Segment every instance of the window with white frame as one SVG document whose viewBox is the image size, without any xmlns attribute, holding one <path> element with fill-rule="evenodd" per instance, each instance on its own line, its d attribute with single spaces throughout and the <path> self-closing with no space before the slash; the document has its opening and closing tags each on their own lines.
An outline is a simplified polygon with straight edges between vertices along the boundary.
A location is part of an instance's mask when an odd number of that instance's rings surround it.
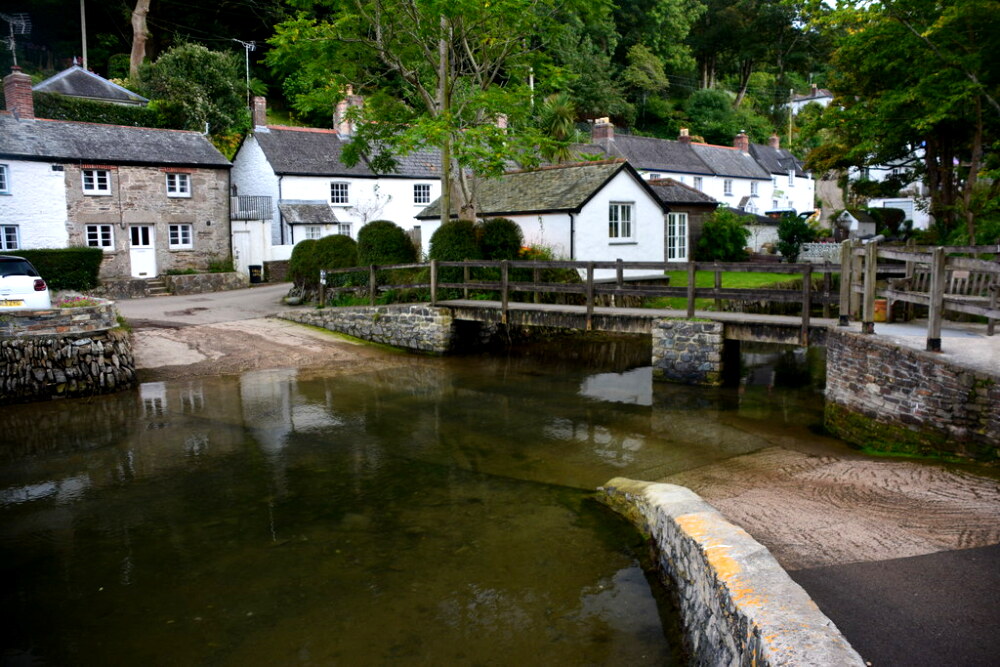
<svg viewBox="0 0 1000 667">
<path fill-rule="evenodd" d="M 189 249 L 193 248 L 192 224 L 170 224 L 168 230 L 169 249 Z"/>
<path fill-rule="evenodd" d="M 795 170 L 789 170 L 788 173 L 788 185 L 789 189 L 794 187 L 795 174 Z"/>
<path fill-rule="evenodd" d="M 634 203 L 628 202 L 609 202 L 609 237 L 611 240 L 626 241 L 631 241 L 634 237 Z"/>
<path fill-rule="evenodd" d="M 349 194 L 349 183 L 345 182 L 331 182 L 331 198 L 330 200 L 332 205 L 347 205 L 350 203 Z"/>
<path fill-rule="evenodd" d="M 772 209 L 777 209 L 779 206 L 779 202 L 777 199 L 773 199 L 772 202 Z"/>
<path fill-rule="evenodd" d="M 107 195 L 111 194 L 111 174 L 109 170 L 101 169 L 82 169 L 82 186 L 84 194 L 91 195 Z"/>
<path fill-rule="evenodd" d="M 2 225 L 0 228 L 0 250 L 15 250 L 19 249 L 19 227 L 16 225 Z"/>
<path fill-rule="evenodd" d="M 733 183 L 732 179 L 724 179 L 724 195 L 729 196 L 733 195 Z"/>
<path fill-rule="evenodd" d="M 859 169 L 859 179 L 864 181 L 870 180 L 870 169 L 867 167 L 863 167 Z"/>
<path fill-rule="evenodd" d="M 413 198 L 414 204 L 426 205 L 431 203 L 431 188 L 430 184 L 417 183 L 413 185 Z"/>
<path fill-rule="evenodd" d="M 10 192 L 9 166 L 5 164 L 0 164 L 0 194 L 9 194 Z"/>
<path fill-rule="evenodd" d="M 89 247 L 114 248 L 113 226 L 109 224 L 107 225 L 95 225 L 86 225 L 86 242 Z"/>
<path fill-rule="evenodd" d="M 751 196 L 758 196 L 758 186 L 759 186 L 758 182 L 752 180 L 751 185 Z"/>
<path fill-rule="evenodd" d="M 686 261 L 688 257 L 688 239 L 687 235 L 688 223 L 688 218 L 687 213 L 681 212 L 677 213 L 668 213 L 667 220 L 667 261 Z"/>
<path fill-rule="evenodd" d="M 168 197 L 191 197 L 191 183 L 190 174 L 184 173 L 166 173 L 166 189 Z"/>
<path fill-rule="evenodd" d="M 318 225 L 307 225 L 304 229 L 304 239 L 314 240 L 318 239 L 322 237 L 322 227 Z"/>
<path fill-rule="evenodd" d="M 351 223 L 347 222 L 337 223 L 337 233 L 340 235 L 351 236 Z"/>
<path fill-rule="evenodd" d="M 703 178 L 699 176 L 695 176 L 693 180 L 693 185 L 695 189 L 699 190 L 703 190 Z"/>
</svg>

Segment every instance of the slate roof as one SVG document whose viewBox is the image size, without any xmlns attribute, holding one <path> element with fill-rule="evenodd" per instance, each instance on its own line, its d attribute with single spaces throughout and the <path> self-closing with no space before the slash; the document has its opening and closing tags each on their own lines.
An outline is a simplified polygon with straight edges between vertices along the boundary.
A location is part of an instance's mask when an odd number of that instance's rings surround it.
<svg viewBox="0 0 1000 667">
<path fill-rule="evenodd" d="M 55 93 L 67 96 L 121 104 L 139 105 L 143 106 L 147 104 L 149 100 L 77 65 L 74 65 L 32 87 L 34 92 Z"/>
<path fill-rule="evenodd" d="M 742 218 L 753 218 L 757 224 L 771 226 L 777 226 L 780 221 L 778 218 L 774 218 L 758 214 L 750 213 L 742 209 L 731 207 L 723 207 L 723 210 L 727 210 Z"/>
<path fill-rule="evenodd" d="M 718 206 L 719 202 L 703 192 L 673 179 L 666 178 L 647 180 L 649 186 L 661 202 L 668 205 L 704 205 Z"/>
<path fill-rule="evenodd" d="M 648 186 L 628 163 L 620 160 L 553 166 L 532 170 L 507 173 L 498 179 L 482 180 L 476 185 L 480 216 L 494 216 L 532 213 L 577 212 L 609 181 L 623 170 L 629 171 L 638 182 L 649 191 Z M 432 219 L 441 217 L 439 198 L 417 215 L 417 219 Z M 453 209 L 453 216 L 458 209 Z"/>
<path fill-rule="evenodd" d="M 627 135 L 617 135 L 609 141 L 601 141 L 575 147 L 576 152 L 602 154 L 608 158 L 620 158 L 628 160 L 634 167 L 638 169 L 709 175 L 713 175 L 712 169 L 692 149 L 692 145 L 681 142 L 657 138 Z"/>
<path fill-rule="evenodd" d="M 18 121 L 8 113 L 0 113 L 0 156 L 12 159 L 97 163 L 166 165 L 227 168 L 232 165 L 201 133 L 191 131 L 169 130 L 89 123 L 35 119 Z"/>
<path fill-rule="evenodd" d="M 291 224 L 328 224 L 338 222 L 333 209 L 325 200 L 280 200 L 277 205 L 285 222 Z"/>
<path fill-rule="evenodd" d="M 752 179 L 771 179 L 771 174 L 762 167 L 749 153 L 745 153 L 739 149 L 698 143 L 692 143 L 691 148 L 711 169 L 717 176 Z"/>
<path fill-rule="evenodd" d="M 351 167 L 347 167 L 340 159 L 348 140 L 332 129 L 298 128 L 267 126 L 266 130 L 257 130 L 254 135 L 271 166 L 277 175 L 376 177 L 365 159 Z M 440 179 L 440 153 L 435 150 L 421 150 L 398 158 L 398 167 L 394 173 L 382 175 L 388 177 L 406 177 Z"/>
<path fill-rule="evenodd" d="M 876 223 L 876 221 L 867 211 L 860 209 L 848 209 L 843 212 L 840 217 L 844 217 L 845 213 L 848 214 L 860 223 Z"/>
<path fill-rule="evenodd" d="M 787 175 L 788 171 L 794 169 L 796 176 L 802 177 L 806 175 L 801 162 L 790 152 L 784 149 L 776 149 L 768 145 L 756 144 L 750 144 L 750 151 L 762 167 L 772 174 L 780 174 Z"/>
</svg>

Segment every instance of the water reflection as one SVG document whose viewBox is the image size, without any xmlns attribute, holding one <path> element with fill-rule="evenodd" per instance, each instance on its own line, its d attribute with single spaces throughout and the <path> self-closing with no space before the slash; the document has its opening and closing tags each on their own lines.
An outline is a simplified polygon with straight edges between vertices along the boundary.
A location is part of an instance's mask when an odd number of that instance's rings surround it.
<svg viewBox="0 0 1000 667">
<path fill-rule="evenodd" d="M 513 355 L 490 359 L 419 359 L 391 370 L 348 376 L 301 375 L 291 370 L 142 385 L 136 393 L 5 409 L 0 472 L 0 576 L 13 583 L 0 598 L 4 662 L 38 659 L 41 664 L 180 663 L 236 664 L 433 663 L 665 664 L 672 660 L 659 608 L 639 567 L 642 540 L 590 498 L 589 491 L 616 474 L 652 479 L 768 446 L 769 429 L 806 426 L 823 407 L 814 386 L 783 388 L 779 372 L 750 371 L 739 388 L 703 389 L 653 384 L 649 367 L 634 367 L 635 347 L 617 342 L 594 359 L 557 343 L 567 354 Z M 752 363 L 774 363 L 765 353 Z"/>
</svg>

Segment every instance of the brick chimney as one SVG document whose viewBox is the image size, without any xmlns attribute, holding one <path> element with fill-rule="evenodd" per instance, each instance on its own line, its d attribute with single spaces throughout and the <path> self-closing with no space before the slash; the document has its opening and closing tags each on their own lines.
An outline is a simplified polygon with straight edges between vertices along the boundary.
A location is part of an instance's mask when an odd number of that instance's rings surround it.
<svg viewBox="0 0 1000 667">
<path fill-rule="evenodd" d="M 780 137 L 776 133 L 772 133 L 769 139 L 769 143 L 770 147 L 776 150 L 780 149 Z"/>
<path fill-rule="evenodd" d="M 686 144 L 690 144 L 692 140 L 691 139 L 688 128 L 680 128 L 679 133 L 678 142 Z"/>
<path fill-rule="evenodd" d="M 349 136 L 353 135 L 354 127 L 354 122 L 347 118 L 347 112 L 353 108 L 361 108 L 363 105 L 363 96 L 353 94 L 353 86 L 348 85 L 346 91 L 344 99 L 338 102 L 333 117 L 334 128 L 340 135 Z"/>
<path fill-rule="evenodd" d="M 733 147 L 738 149 L 745 153 L 749 153 L 749 137 L 742 131 L 734 138 Z"/>
<path fill-rule="evenodd" d="M 266 98 L 262 96 L 253 96 L 252 117 L 252 122 L 254 127 L 264 127 L 267 125 L 266 116 Z"/>
<path fill-rule="evenodd" d="M 592 140 L 593 142 L 614 140 L 614 126 L 608 117 L 595 119 L 592 131 Z"/>
<path fill-rule="evenodd" d="M 10 74 L 3 79 L 4 93 L 6 100 L 7 110 L 13 113 L 20 119 L 35 119 L 33 104 L 31 77 L 21 71 L 21 67 L 13 66 Z"/>
</svg>

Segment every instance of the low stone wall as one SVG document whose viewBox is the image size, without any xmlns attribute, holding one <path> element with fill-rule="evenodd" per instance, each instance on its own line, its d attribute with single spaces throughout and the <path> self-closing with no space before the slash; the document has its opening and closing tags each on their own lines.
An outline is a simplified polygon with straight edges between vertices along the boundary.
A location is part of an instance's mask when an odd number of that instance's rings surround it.
<svg viewBox="0 0 1000 667">
<path fill-rule="evenodd" d="M 652 342 L 652 362 L 654 378 L 688 384 L 717 385 L 722 383 L 722 356 L 724 341 L 723 323 L 670 319 L 661 319 L 653 322 L 651 330 Z"/>
<path fill-rule="evenodd" d="M 14 337 L 0 337 L 0 404 L 18 403 L 56 398 L 77 397 L 116 392 L 134 386 L 136 382 L 135 366 L 130 333 L 117 328 L 84 335 L 79 334 L 54 336 L 25 335 Z"/>
<path fill-rule="evenodd" d="M 289 260 L 277 260 L 273 261 L 265 261 L 263 264 L 264 280 L 268 282 L 284 282 L 288 280 L 287 276 L 289 264 Z"/>
<path fill-rule="evenodd" d="M 232 290 L 245 288 L 249 287 L 249 276 L 236 272 L 223 273 L 188 274 L 184 275 L 167 275 L 162 278 L 171 293 L 177 295 L 183 295 Z"/>
<path fill-rule="evenodd" d="M 806 243 L 802 244 L 798 260 L 799 262 L 822 263 L 827 262 L 839 264 L 841 260 L 841 247 L 839 243 Z"/>
<path fill-rule="evenodd" d="M 452 349 L 454 340 L 454 321 L 448 309 L 421 305 L 397 305 L 391 306 L 328 308 L 282 313 L 282 318 L 339 332 L 361 339 L 414 351 L 441 355 Z"/>
<path fill-rule="evenodd" d="M 675 594 L 685 631 L 685 638 L 692 665 L 835 665 L 842 667 L 866 664 L 829 619 L 821 613 L 806 592 L 787 575 L 767 549 L 742 530 L 726 521 L 715 509 L 685 487 L 614 478 L 602 488 L 602 499 L 649 536 L 656 550 L 660 574 Z"/>
<path fill-rule="evenodd" d="M 111 329 L 117 326 L 117 314 L 113 302 L 108 301 L 99 305 L 73 308 L 55 308 L 47 310 L 36 310 L 14 311 L 0 315 L 0 337 L 7 337 L 29 335 L 33 336 L 54 335 L 61 336 L 77 334 L 83 334 Z"/>
<path fill-rule="evenodd" d="M 825 422 L 828 429 L 842 439 L 871 449 L 912 454 L 948 454 L 988 461 L 1000 458 L 1000 368 L 995 374 L 967 369 L 948 363 L 933 353 L 899 346 L 876 336 L 831 329 L 827 339 L 827 372 Z"/>
</svg>

